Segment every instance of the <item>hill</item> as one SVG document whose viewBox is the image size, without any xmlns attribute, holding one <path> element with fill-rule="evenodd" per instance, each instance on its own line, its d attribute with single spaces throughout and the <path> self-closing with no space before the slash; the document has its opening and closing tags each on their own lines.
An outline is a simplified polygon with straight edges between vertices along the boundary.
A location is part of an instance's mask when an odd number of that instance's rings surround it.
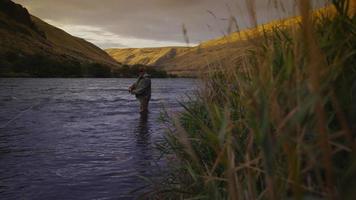
<svg viewBox="0 0 356 200">
<path fill-rule="evenodd" d="M 53 26 L 30 14 L 24 7 L 9 0 L 0 0 L 0 76 L 38 76 L 42 77 L 53 76 L 107 76 L 112 70 L 121 66 L 104 51 L 98 47 L 80 38 L 71 35 L 60 29 Z"/>
<path fill-rule="evenodd" d="M 119 61 L 119 62 L 130 65 L 138 64 L 151 65 L 160 65 L 161 63 L 165 63 L 166 61 L 175 57 L 179 54 L 189 51 L 190 48 L 182 47 L 165 47 L 161 48 L 130 48 L 120 49 L 118 52 L 117 49 L 107 49 L 106 52 L 107 52 L 114 58 L 121 61 Z"/>
<path fill-rule="evenodd" d="M 185 76 L 196 76 L 197 74 L 210 66 L 221 66 L 222 63 L 227 62 L 232 63 L 240 57 L 250 45 L 245 41 L 251 37 L 257 37 L 260 33 L 264 32 L 268 34 L 272 29 L 277 27 L 284 28 L 292 27 L 300 22 L 301 18 L 299 17 L 292 17 L 287 19 L 273 21 L 266 24 L 262 24 L 255 28 L 247 29 L 237 32 L 231 33 L 230 35 L 204 42 L 194 47 L 173 47 L 151 48 L 108 49 L 106 50 L 114 59 L 124 64 L 144 64 L 154 66 L 158 66 L 173 74 Z M 315 10 L 314 14 L 318 15 L 321 13 L 333 13 L 334 9 L 330 7 Z"/>
</svg>

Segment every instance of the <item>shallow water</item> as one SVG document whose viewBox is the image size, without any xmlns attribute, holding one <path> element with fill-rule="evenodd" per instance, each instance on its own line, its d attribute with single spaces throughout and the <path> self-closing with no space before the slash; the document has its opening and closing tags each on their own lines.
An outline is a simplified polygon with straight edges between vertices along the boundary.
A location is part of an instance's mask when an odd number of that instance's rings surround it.
<svg viewBox="0 0 356 200">
<path fill-rule="evenodd" d="M 164 164 L 158 160 L 159 152 L 155 148 L 155 143 L 160 141 L 164 132 L 164 127 L 158 120 L 163 107 L 174 112 L 180 110 L 179 101 L 184 101 L 185 94 L 191 94 L 196 86 L 196 81 L 192 79 L 152 79 L 152 98 L 150 104 L 150 113 L 146 116 L 142 116 L 138 113 L 139 105 L 135 98 L 126 91 L 128 87 L 135 79 L 0 79 L 0 199 L 135 199 L 141 192 L 130 192 L 134 189 L 147 184 L 140 176 L 155 178 L 164 171 Z"/>
</svg>

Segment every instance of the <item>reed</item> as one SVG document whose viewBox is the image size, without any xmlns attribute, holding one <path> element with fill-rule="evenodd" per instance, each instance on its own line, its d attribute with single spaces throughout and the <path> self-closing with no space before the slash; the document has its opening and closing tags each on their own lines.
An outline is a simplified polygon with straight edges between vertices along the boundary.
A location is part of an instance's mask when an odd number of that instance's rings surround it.
<svg viewBox="0 0 356 200">
<path fill-rule="evenodd" d="M 259 31 L 250 35 L 241 55 L 237 55 L 233 63 L 221 63 L 203 75 L 204 87 L 190 103 L 182 104 L 184 111 L 177 117 L 172 117 L 166 121 L 170 126 L 165 142 L 159 146 L 171 160 L 172 173 L 151 193 L 152 198 L 175 199 L 345 199 L 356 199 L 356 193 L 354 189 L 356 185 L 355 135 L 356 75 L 356 19 L 354 15 L 354 1 L 344 0 L 333 0 L 333 13 L 324 11 L 317 15 L 312 14 L 308 0 L 299 0 L 299 8 L 302 21 L 288 26 L 274 26 L 271 31 Z M 254 13 L 252 1 L 248 11 Z"/>
</svg>

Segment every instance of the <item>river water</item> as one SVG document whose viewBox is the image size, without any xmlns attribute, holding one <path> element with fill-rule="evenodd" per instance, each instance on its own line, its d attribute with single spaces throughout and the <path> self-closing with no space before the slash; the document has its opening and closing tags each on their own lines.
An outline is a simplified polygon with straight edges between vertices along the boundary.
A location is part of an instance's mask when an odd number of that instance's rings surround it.
<svg viewBox="0 0 356 200">
<path fill-rule="evenodd" d="M 164 172 L 164 161 L 158 159 L 160 153 L 155 147 L 156 143 L 161 141 L 165 130 L 163 125 L 158 121 L 164 106 L 169 112 L 175 112 L 181 109 L 179 102 L 186 100 L 186 94 L 191 95 L 196 87 L 196 80 L 190 79 L 152 79 L 152 98 L 150 104 L 150 111 L 147 116 L 139 114 L 139 105 L 134 96 L 130 95 L 127 91 L 128 86 L 136 80 L 133 79 L 0 79 L 0 199 L 94 199 L 136 199 L 142 192 L 131 192 L 137 188 L 148 184 L 142 177 L 156 178 Z"/>
</svg>

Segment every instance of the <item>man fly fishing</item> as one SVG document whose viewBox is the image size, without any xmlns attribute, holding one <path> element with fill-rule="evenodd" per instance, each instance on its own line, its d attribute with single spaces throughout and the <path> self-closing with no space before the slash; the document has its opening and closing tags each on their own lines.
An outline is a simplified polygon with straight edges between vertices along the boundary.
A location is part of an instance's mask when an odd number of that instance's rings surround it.
<svg viewBox="0 0 356 200">
<path fill-rule="evenodd" d="M 139 101 L 140 103 L 140 113 L 147 113 L 148 111 L 148 106 L 151 96 L 151 82 L 150 75 L 146 73 L 145 68 L 140 68 L 139 72 L 139 76 L 137 80 L 134 84 L 129 87 L 129 91 L 132 95 L 133 93 Z"/>
</svg>

